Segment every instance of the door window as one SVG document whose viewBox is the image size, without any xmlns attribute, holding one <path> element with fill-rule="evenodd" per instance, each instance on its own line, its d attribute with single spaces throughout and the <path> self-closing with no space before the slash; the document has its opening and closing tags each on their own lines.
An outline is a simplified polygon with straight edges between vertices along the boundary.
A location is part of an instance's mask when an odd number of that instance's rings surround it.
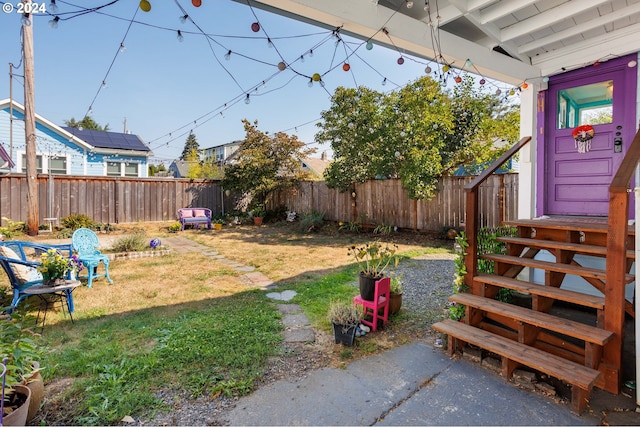
<svg viewBox="0 0 640 427">
<path fill-rule="evenodd" d="M 613 119 L 613 80 L 606 81 L 560 90 L 558 92 L 558 106 L 556 129 L 573 128 L 577 126 L 588 124 L 592 125 L 612 123 Z"/>
</svg>

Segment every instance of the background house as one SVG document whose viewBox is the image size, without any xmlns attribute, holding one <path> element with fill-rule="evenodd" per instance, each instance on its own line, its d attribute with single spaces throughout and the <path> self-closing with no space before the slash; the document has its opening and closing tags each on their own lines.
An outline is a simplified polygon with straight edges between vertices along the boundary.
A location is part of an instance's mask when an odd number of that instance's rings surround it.
<svg viewBox="0 0 640 427">
<path fill-rule="evenodd" d="M 243 140 L 237 140 L 229 143 L 224 144 L 208 148 L 202 150 L 204 160 L 209 161 L 212 159 L 218 162 L 222 162 L 226 160 L 234 153 L 238 150 Z"/>
<path fill-rule="evenodd" d="M 148 177 L 148 158 L 154 154 L 138 135 L 124 133 L 89 130 L 83 130 L 56 125 L 36 113 L 36 144 L 37 172 L 65 175 L 114 176 Z M 0 145 L 7 151 L 12 162 L 11 172 L 26 172 L 26 149 L 24 125 L 24 107 L 15 101 L 10 104 L 10 99 L 0 100 Z"/>
</svg>

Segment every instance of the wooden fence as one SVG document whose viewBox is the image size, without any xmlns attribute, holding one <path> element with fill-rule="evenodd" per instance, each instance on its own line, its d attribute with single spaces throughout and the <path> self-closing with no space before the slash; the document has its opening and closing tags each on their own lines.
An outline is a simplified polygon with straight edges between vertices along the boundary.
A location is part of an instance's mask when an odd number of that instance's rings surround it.
<svg viewBox="0 0 640 427">
<path fill-rule="evenodd" d="M 85 214 L 98 223 L 124 223 L 142 221 L 163 221 L 176 219 L 177 209 L 184 207 L 208 207 L 216 214 L 233 210 L 236 198 L 224 195 L 218 181 L 165 178 L 141 178 L 45 175 L 38 175 L 39 218 L 42 225 L 45 218 L 61 218 L 74 214 Z M 472 177 L 445 177 L 440 182 L 437 197 L 430 201 L 410 200 L 399 180 L 377 180 L 355 185 L 353 191 L 342 193 L 334 189 L 329 189 L 324 182 L 303 182 L 298 188 L 277 193 L 268 204 L 270 208 L 282 205 L 298 213 L 323 212 L 326 220 L 381 225 L 391 225 L 406 229 L 440 231 L 443 227 L 457 227 L 464 221 L 465 203 L 464 185 L 471 181 Z M 480 225 L 493 226 L 517 217 L 517 196 L 518 174 L 492 175 L 480 189 Z M 26 221 L 26 174 L 13 174 L 0 177 L 0 217 L 7 217 L 14 221 Z"/>
<path fill-rule="evenodd" d="M 38 198 L 40 223 L 44 224 L 44 218 L 61 218 L 74 214 L 85 214 L 98 223 L 122 223 L 142 221 L 157 221 L 174 220 L 177 216 L 177 209 L 184 207 L 206 207 L 217 213 L 222 212 L 222 204 L 224 199 L 225 209 L 230 209 L 234 201 L 223 195 L 218 181 L 165 178 L 137 178 L 84 176 L 38 175 Z M 6 217 L 14 221 L 27 221 L 26 203 L 27 185 L 25 173 L 0 177 L 0 217 Z"/>
<path fill-rule="evenodd" d="M 341 193 L 334 189 L 329 189 L 324 182 L 303 182 L 299 188 L 278 192 L 270 203 L 270 207 L 281 205 L 299 213 L 323 212 L 326 220 L 350 222 L 375 225 L 390 225 L 407 229 L 439 231 L 446 227 L 457 227 L 464 223 L 465 207 L 465 197 L 464 186 L 474 177 L 445 177 L 439 183 L 437 196 L 429 201 L 423 201 L 410 199 L 406 190 L 402 188 L 400 180 L 377 180 L 355 185 L 352 191 Z M 490 177 L 480 188 L 480 226 L 499 226 L 503 220 L 517 219 L 517 206 L 518 174 L 497 174 Z"/>
</svg>

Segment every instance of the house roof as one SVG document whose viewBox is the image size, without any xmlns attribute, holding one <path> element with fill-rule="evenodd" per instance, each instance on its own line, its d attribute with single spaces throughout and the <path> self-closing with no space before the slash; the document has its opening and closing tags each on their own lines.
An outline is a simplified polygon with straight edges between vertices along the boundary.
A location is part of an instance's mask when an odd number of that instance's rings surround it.
<svg viewBox="0 0 640 427">
<path fill-rule="evenodd" d="M 556 74 L 608 59 L 640 51 L 640 0 L 414 0 L 350 0 L 347 8 L 342 0 L 255 0 L 253 5 L 299 20 L 313 23 L 332 29 L 397 50 L 400 55 L 405 52 L 427 59 L 441 58 L 453 67 L 465 70 L 516 85 L 524 81 Z"/>
<path fill-rule="evenodd" d="M 79 129 L 71 127 L 61 127 L 66 131 L 83 140 L 95 147 L 122 150 L 146 151 L 150 151 L 150 148 L 143 142 L 139 136 L 133 134 L 83 129 Z"/>
<path fill-rule="evenodd" d="M 322 178 L 325 170 L 330 163 L 330 161 L 322 158 L 316 158 L 306 157 L 302 159 L 303 164 L 306 165 L 312 174 L 320 178 Z"/>
<path fill-rule="evenodd" d="M 1 144 L 0 145 L 0 169 L 10 169 L 14 167 L 14 163 L 9 155 Z"/>
<path fill-rule="evenodd" d="M 178 178 L 182 178 L 187 176 L 189 171 L 190 166 L 197 163 L 197 162 L 192 161 L 174 160 L 169 167 L 169 171 L 174 171 L 174 177 Z"/>
</svg>

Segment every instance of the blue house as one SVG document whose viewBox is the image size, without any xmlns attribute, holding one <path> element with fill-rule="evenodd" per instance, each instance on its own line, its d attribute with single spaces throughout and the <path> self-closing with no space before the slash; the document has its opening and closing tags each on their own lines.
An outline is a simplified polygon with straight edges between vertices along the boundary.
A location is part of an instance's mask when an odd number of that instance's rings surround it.
<svg viewBox="0 0 640 427">
<path fill-rule="evenodd" d="M 36 142 L 37 172 L 65 175 L 108 176 L 148 177 L 148 158 L 154 154 L 138 135 L 106 131 L 86 130 L 59 126 L 36 114 Z M 13 164 L 11 172 L 26 172 L 26 149 L 24 125 L 24 107 L 15 101 L 10 104 L 9 99 L 0 100 L 0 145 L 9 155 Z"/>
</svg>

